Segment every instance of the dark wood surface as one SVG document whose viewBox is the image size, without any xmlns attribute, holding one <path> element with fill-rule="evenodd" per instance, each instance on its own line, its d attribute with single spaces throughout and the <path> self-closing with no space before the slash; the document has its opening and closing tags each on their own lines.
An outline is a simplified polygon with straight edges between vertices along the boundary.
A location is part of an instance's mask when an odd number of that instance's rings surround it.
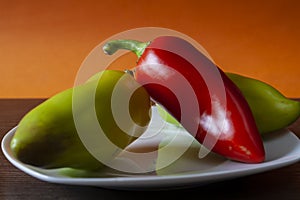
<svg viewBox="0 0 300 200">
<path fill-rule="evenodd" d="M 0 200 L 29 199 L 146 199 L 155 199 L 160 198 L 164 195 L 171 195 L 171 197 L 182 194 L 187 194 L 186 198 L 209 199 L 213 199 L 217 198 L 224 199 L 228 198 L 233 199 L 300 199 L 300 162 L 284 167 L 266 172 L 231 180 L 224 181 L 202 186 L 194 187 L 186 189 L 181 189 L 162 191 L 131 191 L 108 189 L 97 187 L 64 185 L 45 182 L 41 181 L 26 174 L 16 168 L 6 159 L 1 150 L 0 157 Z M 12 128 L 17 124 L 24 114 L 37 105 L 44 101 L 43 99 L 0 99 L 0 140 Z M 299 137 L 300 135 L 300 119 L 290 127 Z M 192 198 L 192 194 L 198 195 Z"/>
</svg>

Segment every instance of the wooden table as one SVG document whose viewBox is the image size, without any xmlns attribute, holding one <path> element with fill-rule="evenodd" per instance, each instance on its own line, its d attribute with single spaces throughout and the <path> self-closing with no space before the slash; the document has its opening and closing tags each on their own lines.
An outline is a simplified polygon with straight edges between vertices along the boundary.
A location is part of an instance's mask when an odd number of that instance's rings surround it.
<svg viewBox="0 0 300 200">
<path fill-rule="evenodd" d="M 26 174 L 16 168 L 6 159 L 1 150 L 0 157 L 0 199 L 8 200 L 23 199 L 21 200 L 30 199 L 97 199 L 155 199 L 159 198 L 163 195 L 179 195 L 187 192 L 188 198 L 211 199 L 217 198 L 244 199 L 300 199 L 300 162 L 284 167 L 270 171 L 240 178 L 224 181 L 203 186 L 186 189 L 182 189 L 163 191 L 127 191 L 108 189 L 97 187 L 63 185 L 50 183 L 41 181 Z M 0 140 L 12 128 L 17 125 L 22 116 L 32 108 L 45 100 L 43 99 L 0 99 Z M 300 137 L 300 119 L 289 128 Z M 191 198 L 192 194 L 198 195 Z"/>
</svg>

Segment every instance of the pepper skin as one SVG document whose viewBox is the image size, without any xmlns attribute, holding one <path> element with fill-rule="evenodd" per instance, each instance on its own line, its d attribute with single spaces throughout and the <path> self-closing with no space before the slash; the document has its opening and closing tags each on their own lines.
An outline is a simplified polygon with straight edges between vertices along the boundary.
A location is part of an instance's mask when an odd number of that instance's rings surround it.
<svg viewBox="0 0 300 200">
<path fill-rule="evenodd" d="M 132 142 L 145 131 L 150 120 L 151 114 L 150 98 L 146 90 L 129 75 L 122 71 L 112 70 L 104 70 L 83 84 L 63 91 L 51 97 L 27 113 L 21 120 L 13 137 L 10 145 L 13 153 L 17 159 L 24 163 L 39 167 L 48 169 L 68 167 L 76 169 L 92 171 L 102 169 L 105 165 L 93 156 L 90 152 L 91 148 L 96 152 L 103 155 L 107 161 L 114 158 L 114 156 Z M 106 137 L 118 147 L 108 149 L 102 141 L 94 141 L 88 150 L 80 138 L 74 119 L 76 113 L 79 121 L 84 122 L 84 127 L 87 128 L 83 133 L 92 139 L 93 134 L 101 134 L 98 132 L 87 131 L 87 129 L 95 125 L 91 122 L 91 115 L 96 114 L 96 122 L 101 126 Z M 124 118 L 122 122 L 130 132 L 125 132 L 118 127 L 112 112 L 112 104 L 111 100 L 114 91 L 115 98 L 120 100 L 119 106 L 127 106 L 132 119 Z M 129 103 L 121 102 L 126 94 L 132 94 Z M 94 99 L 94 107 L 87 99 L 91 94 L 95 94 Z M 78 99 L 76 107 L 74 107 L 74 93 Z M 123 114 L 118 110 L 120 115 Z"/>
<path fill-rule="evenodd" d="M 286 127 L 290 125 L 297 120 L 300 116 L 300 102 L 290 99 L 286 97 L 279 91 L 275 88 L 268 84 L 256 79 L 244 76 L 238 74 L 232 73 L 227 72 L 226 74 L 237 86 L 241 91 L 246 99 L 251 109 L 253 114 L 260 133 L 263 134 L 269 133 Z"/>
<path fill-rule="evenodd" d="M 103 49 L 105 53 L 112 54 L 119 49 L 128 49 L 136 53 L 139 58 L 136 66 L 134 72 L 135 79 L 144 86 L 152 98 L 156 103 L 160 104 L 180 122 L 183 127 L 208 149 L 229 159 L 235 161 L 247 163 L 259 163 L 264 161 L 265 157 L 265 152 L 262 140 L 259 133 L 249 106 L 243 95 L 234 83 L 226 76 L 224 72 L 188 42 L 184 39 L 172 36 L 160 36 L 149 42 L 145 43 L 129 40 L 113 40 L 104 45 Z"/>
<path fill-rule="evenodd" d="M 226 75 L 236 84 L 243 94 L 247 101 L 250 107 L 255 119 L 259 131 L 262 136 L 269 133 L 282 129 L 287 127 L 296 121 L 300 116 L 300 101 L 296 101 L 285 96 L 282 93 L 272 86 L 260 80 L 240 75 L 239 74 L 226 72 Z M 167 122 L 180 127 L 181 125 L 176 119 L 161 106 L 158 104 L 156 104 L 157 109 L 160 116 Z"/>
</svg>

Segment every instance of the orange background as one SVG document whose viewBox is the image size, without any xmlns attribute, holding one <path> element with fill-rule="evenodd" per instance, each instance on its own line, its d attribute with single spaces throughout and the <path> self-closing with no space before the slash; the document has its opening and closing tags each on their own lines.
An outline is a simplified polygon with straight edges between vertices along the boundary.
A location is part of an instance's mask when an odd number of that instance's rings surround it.
<svg viewBox="0 0 300 200">
<path fill-rule="evenodd" d="M 49 97 L 53 94 L 73 86 L 76 73 L 84 59 L 93 48 L 109 37 L 120 32 L 135 28 L 146 27 L 161 27 L 175 30 L 188 35 L 199 42 L 209 53 L 217 64 L 225 71 L 230 71 L 257 78 L 271 84 L 288 97 L 300 97 L 300 85 L 298 80 L 300 73 L 299 61 L 300 57 L 300 1 L 296 0 L 251 0 L 247 1 L 233 0 L 178 1 L 172 0 L 153 1 L 129 0 L 93 1 L 89 0 L 81 1 L 39 1 L 10 1 L 0 0 L 0 98 L 24 98 Z"/>
</svg>

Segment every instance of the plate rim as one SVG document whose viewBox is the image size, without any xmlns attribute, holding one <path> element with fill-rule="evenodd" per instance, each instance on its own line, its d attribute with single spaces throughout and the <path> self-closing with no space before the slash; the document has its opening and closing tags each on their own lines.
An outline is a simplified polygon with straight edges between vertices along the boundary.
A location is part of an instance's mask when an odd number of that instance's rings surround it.
<svg viewBox="0 0 300 200">
<path fill-rule="evenodd" d="M 27 174 L 37 179 L 48 182 L 60 184 L 77 185 L 85 185 L 119 189 L 130 189 L 169 188 L 173 188 L 190 185 L 202 185 L 229 179 L 256 174 L 290 165 L 299 161 L 300 161 L 300 139 L 291 131 L 285 128 L 285 131 L 297 140 L 299 144 L 297 145 L 298 151 L 294 150 L 299 154 L 292 153 L 292 155 L 281 157 L 277 159 L 265 162 L 263 164 L 251 164 L 237 163 L 240 165 L 245 165 L 257 166 L 244 169 L 226 170 L 210 172 L 194 173 L 184 173 L 165 175 L 141 175 L 127 176 L 105 177 L 93 177 L 89 178 L 81 177 L 59 177 L 47 175 L 35 170 L 34 167 L 22 163 L 10 154 L 9 144 L 18 126 L 15 126 L 6 133 L 2 139 L 1 146 L 2 151 L 7 160 L 15 167 Z M 273 163 L 279 160 L 284 160 L 281 162 Z M 235 162 L 228 160 L 224 162 L 230 162 L 235 163 Z"/>
</svg>

